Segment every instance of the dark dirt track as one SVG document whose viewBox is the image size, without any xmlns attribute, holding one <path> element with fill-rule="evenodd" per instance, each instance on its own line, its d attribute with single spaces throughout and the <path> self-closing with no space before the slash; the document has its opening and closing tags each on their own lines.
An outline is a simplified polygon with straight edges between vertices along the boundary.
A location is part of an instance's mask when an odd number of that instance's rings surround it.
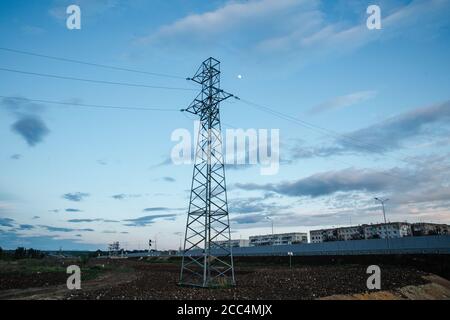
<svg viewBox="0 0 450 320">
<path fill-rule="evenodd" d="M 0 293 L 2 290 L 19 289 L 24 289 L 38 287 L 49 287 L 59 285 L 66 282 L 67 278 L 67 273 L 42 272 L 44 273 L 35 273 L 31 275 L 22 273 L 0 273 Z"/>
<path fill-rule="evenodd" d="M 125 264 L 133 269 L 133 274 L 136 278 L 124 283 L 117 283 L 110 281 L 100 288 L 91 290 L 87 289 L 66 295 L 66 299 L 157 299 L 192 299 L 197 300 L 228 299 L 314 299 L 339 294 L 363 293 L 367 291 L 366 282 L 368 276 L 366 272 L 367 266 L 357 265 L 295 266 L 291 269 L 283 266 L 260 267 L 256 266 L 244 266 L 236 268 L 237 288 L 217 289 L 185 288 L 177 285 L 179 274 L 179 265 L 174 263 L 150 263 L 134 261 L 115 261 L 114 263 Z M 409 285 L 418 285 L 428 283 L 422 277 L 425 273 L 411 268 L 388 266 L 382 266 L 382 290 L 396 289 Z"/>
</svg>

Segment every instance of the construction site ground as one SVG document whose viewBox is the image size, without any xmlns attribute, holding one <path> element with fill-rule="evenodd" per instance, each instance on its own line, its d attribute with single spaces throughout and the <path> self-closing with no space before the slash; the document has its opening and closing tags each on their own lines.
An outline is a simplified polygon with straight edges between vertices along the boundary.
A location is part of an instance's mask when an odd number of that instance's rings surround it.
<svg viewBox="0 0 450 320">
<path fill-rule="evenodd" d="M 93 258 L 81 265 L 82 275 L 81 290 L 68 290 L 66 283 L 67 278 L 66 267 L 80 261 L 58 260 L 35 262 L 5 262 L 0 263 L 0 299 L 76 299 L 99 300 L 107 299 L 134 300 L 148 299 L 153 300 L 171 299 L 180 300 L 218 300 L 241 299 L 245 300 L 262 299 L 289 300 L 306 299 L 333 299 L 337 300 L 358 299 L 450 299 L 450 282 L 443 277 L 412 267 L 389 265 L 381 265 L 381 290 L 368 290 L 366 282 L 370 275 L 366 273 L 367 265 L 363 264 L 330 263 L 326 264 L 293 264 L 293 266 L 258 262 L 237 261 L 235 269 L 236 287 L 210 289 L 182 287 L 178 285 L 180 266 L 179 259 L 161 258 L 123 259 L 97 259 Z"/>
</svg>

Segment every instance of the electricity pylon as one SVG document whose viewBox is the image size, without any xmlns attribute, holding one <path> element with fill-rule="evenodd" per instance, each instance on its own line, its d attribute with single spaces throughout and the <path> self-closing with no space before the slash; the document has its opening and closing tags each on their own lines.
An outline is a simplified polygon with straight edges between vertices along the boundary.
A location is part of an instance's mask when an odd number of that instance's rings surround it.
<svg viewBox="0 0 450 320">
<path fill-rule="evenodd" d="M 186 79 L 200 84 L 202 88 L 199 94 L 187 109 L 181 110 L 199 116 L 200 120 L 189 206 L 186 228 L 184 247 L 180 277 L 180 285 L 207 287 L 228 286 L 235 286 L 232 250 L 230 242 L 231 236 L 229 221 L 226 186 L 224 161 L 223 157 L 219 106 L 220 102 L 235 96 L 220 89 L 220 62 L 213 58 L 209 58 L 202 63 L 194 77 Z M 215 257 L 211 254 L 213 250 L 218 253 Z"/>
</svg>

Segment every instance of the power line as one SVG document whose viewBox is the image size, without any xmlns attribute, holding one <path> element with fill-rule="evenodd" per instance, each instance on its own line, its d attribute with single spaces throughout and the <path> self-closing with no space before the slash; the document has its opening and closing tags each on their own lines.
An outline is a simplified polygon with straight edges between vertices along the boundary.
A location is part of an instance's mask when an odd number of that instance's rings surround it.
<svg viewBox="0 0 450 320">
<path fill-rule="evenodd" d="M 64 106 L 70 106 L 90 108 L 107 109 L 137 110 L 135 111 L 149 111 L 172 112 L 179 112 L 179 109 L 171 109 L 156 107 L 134 107 L 118 106 L 106 105 L 90 104 L 86 104 L 74 102 L 67 102 L 50 100 L 42 99 L 34 99 L 22 97 L 0 95 L 0 98 L 28 101 L 42 103 L 63 105 Z M 386 172 L 380 171 L 380 173 L 389 176 L 400 179 L 400 178 L 408 180 L 413 181 L 412 179 L 397 176 L 390 174 Z M 332 161 L 337 161 L 343 163 L 347 165 L 354 166 L 350 163 L 342 160 L 336 160 L 336 159 Z M 223 123 L 226 127 L 237 129 L 233 126 L 225 123 Z M 194 119 L 187 117 L 186 113 L 183 113 L 190 121 Z"/>
<path fill-rule="evenodd" d="M 334 131 L 329 130 L 309 123 L 277 111 L 271 108 L 260 105 L 240 98 L 236 99 L 246 104 L 254 107 L 258 109 L 266 112 L 285 120 L 290 121 L 297 124 L 312 130 L 319 128 L 322 129 L 319 131 L 327 131 L 331 133 Z M 377 171 L 384 175 L 392 177 L 397 179 L 408 180 L 412 182 L 416 183 L 416 181 L 407 177 L 400 176 L 396 175 L 383 171 Z M 340 162 L 347 165 L 354 166 L 354 164 L 341 160 L 334 159 L 333 161 Z M 400 159 L 400 160 L 408 163 L 409 162 L 403 159 Z M 340 133 L 334 133 L 337 135 L 342 136 Z"/>
<path fill-rule="evenodd" d="M 330 135 L 337 136 L 341 138 L 346 138 L 360 142 L 355 139 L 322 127 L 315 125 L 291 116 L 280 112 L 268 107 L 257 104 L 243 99 L 240 100 L 246 104 L 254 107 L 258 109 L 269 113 L 285 120 L 290 121 L 317 132 L 324 133 Z M 358 145 L 361 146 L 361 144 Z M 383 148 L 385 147 L 380 147 Z"/>
<path fill-rule="evenodd" d="M 25 51 L 8 48 L 0 47 L 0 50 L 15 53 L 32 56 L 43 58 L 60 61 L 85 65 L 103 68 L 114 70 L 123 71 L 148 75 L 155 76 L 185 80 L 185 78 L 180 76 L 172 75 L 168 74 L 151 72 L 143 71 L 135 69 L 114 66 L 95 63 L 84 61 L 53 56 L 41 54 Z"/>
<path fill-rule="evenodd" d="M 51 74 L 31 72 L 18 70 L 14 69 L 4 68 L 0 68 L 0 71 L 23 74 L 28 75 L 43 77 L 59 79 L 93 83 L 105 84 L 110 85 L 115 85 L 133 87 L 138 87 L 156 89 L 174 90 L 189 91 L 195 91 L 195 89 L 189 88 L 174 87 L 162 86 L 156 86 L 152 85 L 140 84 L 121 82 L 116 82 L 110 81 L 89 79 L 57 75 Z"/>
<path fill-rule="evenodd" d="M 300 120 L 295 118 L 276 111 L 270 108 L 258 105 L 248 101 L 238 98 L 235 99 L 238 100 L 258 108 L 259 109 L 269 113 L 278 117 L 285 120 L 294 122 L 295 123 L 303 126 L 305 125 L 293 120 L 297 120 L 301 122 L 303 122 Z M 384 171 L 378 170 L 379 173 L 383 175 L 398 179 L 404 180 L 408 180 L 412 182 L 416 183 L 416 181 L 407 177 L 403 177 L 389 173 Z M 342 160 L 333 159 L 332 161 L 337 162 L 354 167 L 354 164 L 351 163 L 346 161 Z M 228 124 L 224 123 L 225 126 L 236 129 L 237 128 Z"/>
<path fill-rule="evenodd" d="M 325 133 L 327 135 L 337 137 L 344 139 L 349 143 L 359 147 L 364 147 L 367 149 L 374 151 L 382 150 L 383 151 L 387 151 L 385 147 L 380 145 L 363 141 L 349 136 L 305 121 L 286 114 L 282 113 L 271 108 L 254 103 L 244 99 L 237 99 L 242 102 L 258 109 L 276 116 L 282 119 L 295 123 L 313 131 L 321 133 Z M 390 157 L 403 162 L 410 163 L 406 160 L 401 158 L 394 157 Z M 409 155 L 404 155 L 407 157 Z"/>
<path fill-rule="evenodd" d="M 15 53 L 66 62 L 86 65 L 122 71 L 172 78 L 181 79 L 185 79 L 184 77 L 160 73 L 150 72 L 127 68 L 101 64 L 78 60 L 41 54 L 27 51 L 8 48 L 4 47 L 0 47 L 0 50 Z M 289 121 L 294 121 L 309 129 L 316 129 L 324 132 L 329 135 L 338 136 L 346 140 L 351 140 L 358 143 L 358 147 L 363 145 L 375 147 L 375 148 L 385 150 L 385 147 L 378 145 L 361 141 L 350 136 L 338 133 L 332 130 L 327 129 L 307 122 L 279 112 L 267 107 L 242 99 L 240 100 L 245 103 L 272 113 L 272 114 Z M 38 76 L 49 77 L 68 80 L 83 81 L 115 85 L 120 85 L 136 87 L 142 87 L 159 89 L 178 90 L 193 90 L 195 89 L 183 88 L 179 88 L 159 86 L 153 86 L 141 84 L 136 84 L 87 79 L 38 73 L 28 72 L 4 68 L 0 68 L 0 70 L 5 71 Z M 404 159 L 400 159 L 401 161 L 405 161 Z"/>
<path fill-rule="evenodd" d="M 150 111 L 173 112 L 179 112 L 179 109 L 170 109 L 155 107 L 135 107 L 117 106 L 105 105 L 89 104 L 85 104 L 74 102 L 66 102 L 49 100 L 37 99 L 32 99 L 21 97 L 6 96 L 0 95 L 0 98 L 20 100 L 27 101 L 42 103 L 55 104 L 67 106 L 71 106 L 91 108 L 108 109 L 120 109 L 127 110 Z"/>
</svg>

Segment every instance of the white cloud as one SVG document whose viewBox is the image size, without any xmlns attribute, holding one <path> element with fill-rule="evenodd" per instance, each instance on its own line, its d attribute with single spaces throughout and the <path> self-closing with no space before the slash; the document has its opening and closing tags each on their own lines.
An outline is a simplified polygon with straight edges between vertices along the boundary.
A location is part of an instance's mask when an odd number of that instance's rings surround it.
<svg viewBox="0 0 450 320">
<path fill-rule="evenodd" d="M 271 38 L 267 38 L 257 45 L 260 50 L 265 51 L 282 51 L 316 49 L 336 54 L 342 52 L 353 50 L 370 42 L 376 41 L 382 37 L 394 37 L 400 32 L 410 28 L 424 26 L 426 20 L 433 21 L 436 14 L 441 14 L 450 8 L 450 2 L 446 0 L 416 0 L 407 5 L 397 7 L 390 12 L 385 12 L 382 6 L 382 30 L 368 30 L 364 19 L 367 17 L 365 12 L 360 13 L 364 23 L 360 21 L 350 26 L 344 22 L 333 23 L 331 24 L 324 19 L 322 15 L 316 14 L 314 22 L 307 22 L 317 27 L 309 30 L 299 29 L 288 32 L 286 34 Z"/>
<path fill-rule="evenodd" d="M 316 106 L 315 106 L 308 111 L 309 114 L 315 114 L 329 110 L 343 108 L 347 107 L 366 101 L 375 97 L 377 93 L 376 91 L 361 91 L 359 92 L 355 92 L 347 95 L 335 97 Z"/>
<path fill-rule="evenodd" d="M 161 27 L 155 32 L 138 40 L 145 43 L 160 40 L 167 40 L 167 38 L 189 35 L 191 37 L 208 38 L 213 35 L 223 34 L 232 30 L 238 30 L 241 26 L 246 25 L 248 29 L 256 25 L 261 28 L 267 20 L 272 18 L 277 15 L 286 14 L 298 7 L 306 8 L 312 6 L 314 7 L 319 2 L 315 0 L 249 0 L 251 1 L 239 2 L 233 1 L 213 11 L 197 14 L 191 14 L 172 23 Z"/>
<path fill-rule="evenodd" d="M 321 146 L 309 146 L 305 145 L 303 140 L 295 139 L 293 144 L 289 147 L 289 156 L 286 160 L 291 164 L 300 159 L 304 159 L 316 157 L 328 157 L 349 154 L 383 154 L 390 152 L 397 151 L 404 148 L 410 148 L 411 142 L 413 148 L 419 148 L 418 142 L 426 141 L 427 143 L 421 147 L 433 147 L 433 144 L 439 141 L 439 147 L 442 148 L 448 146 L 448 139 L 450 112 L 450 101 L 445 101 L 427 106 L 413 109 L 407 112 L 401 113 L 379 122 L 344 134 L 333 134 L 336 138 L 329 144 Z"/>
<path fill-rule="evenodd" d="M 194 42 L 196 48 L 203 48 L 212 44 L 220 45 L 234 52 L 246 52 L 253 57 L 268 55 L 271 59 L 275 53 L 281 59 L 289 59 L 303 64 L 322 55 L 336 55 L 352 51 L 369 43 L 402 35 L 403 36 L 412 28 L 416 29 L 426 25 L 428 29 L 446 21 L 445 11 L 450 8 L 450 2 L 446 0 L 417 0 L 405 5 L 399 1 L 395 1 L 382 4 L 382 30 L 368 30 L 366 26 L 367 13 L 365 9 L 358 5 L 358 11 L 353 13 L 353 18 L 346 17 L 336 21 L 331 21 L 323 8 L 324 0 L 252 0 L 250 1 L 231 1 L 219 8 L 208 12 L 191 14 L 163 26 L 147 35 L 138 38 L 136 42 L 145 44 L 152 43 L 183 45 L 191 46 Z M 339 4 L 346 7 L 340 10 L 355 10 L 350 4 Z"/>
<path fill-rule="evenodd" d="M 450 223 L 450 195 L 449 174 L 450 164 L 446 160 L 450 154 L 425 156 L 422 155 L 412 159 L 415 164 L 404 168 L 396 167 L 382 171 L 350 168 L 342 170 L 318 173 L 307 177 L 295 180 L 262 185 L 254 184 L 238 184 L 237 187 L 247 191 L 272 191 L 282 195 L 282 199 L 276 199 L 272 206 L 275 210 L 270 211 L 270 215 L 276 219 L 278 226 L 310 226 L 348 224 L 350 216 L 353 223 L 381 222 L 382 217 L 379 205 L 373 199 L 376 195 L 390 198 L 387 207 L 389 221 L 428 221 Z M 264 212 L 256 206 L 253 210 L 258 210 L 258 215 L 252 212 L 242 216 L 234 222 L 248 225 L 253 227 L 264 219 Z M 300 200 L 296 203 L 276 210 L 277 205 L 281 205 L 287 198 Z M 310 202 L 316 199 L 316 203 Z M 252 202 L 253 197 L 248 200 Z"/>
</svg>

